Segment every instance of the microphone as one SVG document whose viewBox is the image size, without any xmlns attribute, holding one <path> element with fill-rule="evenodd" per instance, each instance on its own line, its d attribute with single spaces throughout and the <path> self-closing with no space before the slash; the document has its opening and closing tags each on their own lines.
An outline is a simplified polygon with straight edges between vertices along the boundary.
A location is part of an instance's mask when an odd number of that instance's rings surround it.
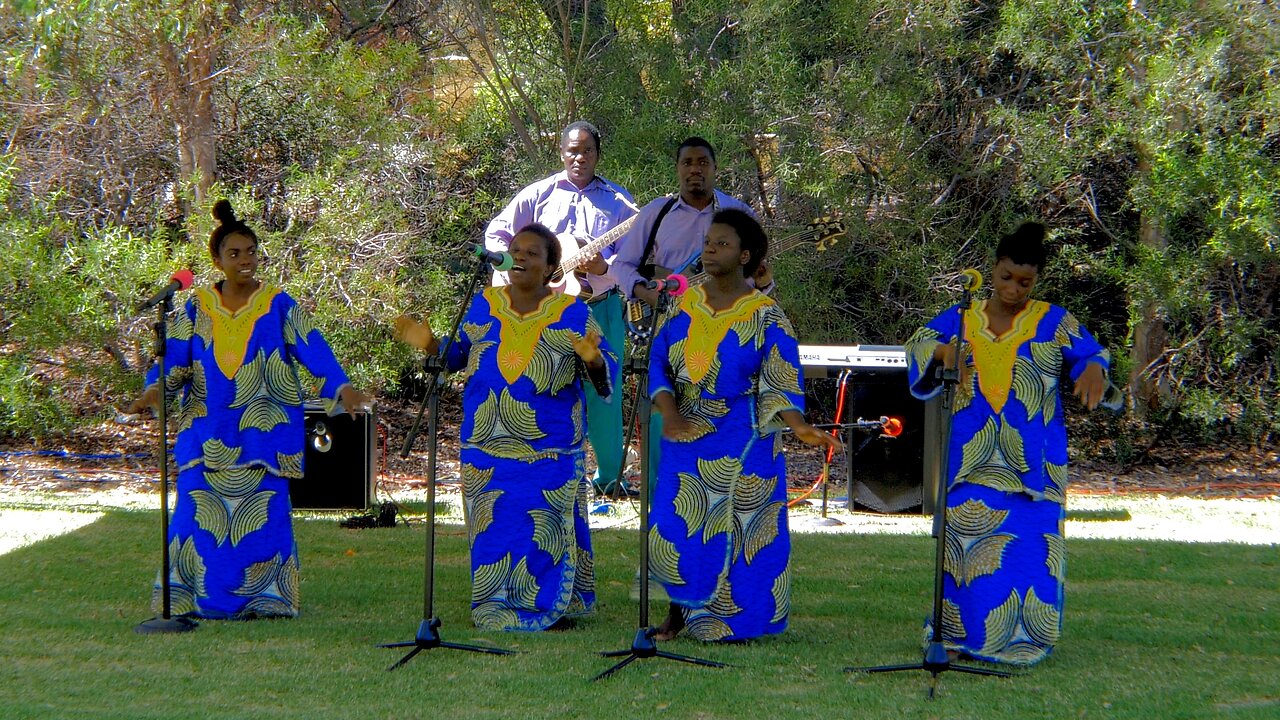
<svg viewBox="0 0 1280 720">
<path fill-rule="evenodd" d="M 973 268 L 968 268 L 959 273 L 963 289 L 969 292 L 975 292 L 981 288 L 983 284 L 983 278 L 981 272 Z"/>
<path fill-rule="evenodd" d="M 138 311 L 143 311 L 155 306 L 172 296 L 175 292 L 187 289 L 192 285 L 194 278 L 192 271 L 188 269 L 182 269 L 173 274 L 168 284 L 144 302 L 138 306 Z"/>
<path fill-rule="evenodd" d="M 689 284 L 687 278 L 681 274 L 677 273 L 671 275 L 664 279 L 660 280 L 650 280 L 644 283 L 647 289 L 656 290 L 674 297 L 680 296 L 687 291 Z"/>
<path fill-rule="evenodd" d="M 475 244 L 473 248 L 473 252 L 476 256 L 493 265 L 495 270 L 500 271 L 506 271 L 515 267 L 513 258 L 508 252 L 496 252 L 488 250 L 481 244 Z"/>
</svg>

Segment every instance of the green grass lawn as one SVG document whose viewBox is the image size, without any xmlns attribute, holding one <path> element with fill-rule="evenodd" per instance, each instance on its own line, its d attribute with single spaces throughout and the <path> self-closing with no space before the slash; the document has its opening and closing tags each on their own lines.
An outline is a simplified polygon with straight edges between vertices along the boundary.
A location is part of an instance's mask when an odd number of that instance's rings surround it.
<svg viewBox="0 0 1280 720">
<path fill-rule="evenodd" d="M 331 520 L 297 522 L 303 565 L 303 616 L 292 621 L 204 622 L 194 634 L 140 637 L 131 629 L 149 613 L 150 584 L 159 561 L 156 513 L 120 511 L 69 534 L 0 556 L 0 718 L 294 717 L 299 718 L 736 718 L 809 717 L 900 718 L 1280 718 L 1280 554 L 1275 546 L 1072 540 L 1064 639 L 1051 659 L 1008 680 L 945 673 L 934 701 L 926 700 L 927 673 L 915 671 L 890 675 L 845 674 L 844 666 L 919 661 L 922 620 L 931 609 L 932 540 L 913 536 L 795 536 L 792 627 L 782 636 L 745 645 L 707 646 L 684 638 L 661 646 L 666 650 L 731 663 L 730 669 L 708 669 L 660 659 L 638 661 L 605 682 L 589 681 L 612 663 L 597 652 L 630 647 L 638 615 L 629 593 L 637 559 L 634 533 L 596 533 L 599 613 L 570 631 L 526 635 L 478 632 L 470 625 L 465 539 L 459 527 L 441 526 L 435 605 L 445 640 L 494 645 L 521 653 L 502 657 L 439 649 L 424 652 L 396 673 L 385 670 L 403 651 L 375 648 L 376 643 L 412 639 L 421 618 L 423 530 L 415 529 L 342 530 Z"/>
</svg>

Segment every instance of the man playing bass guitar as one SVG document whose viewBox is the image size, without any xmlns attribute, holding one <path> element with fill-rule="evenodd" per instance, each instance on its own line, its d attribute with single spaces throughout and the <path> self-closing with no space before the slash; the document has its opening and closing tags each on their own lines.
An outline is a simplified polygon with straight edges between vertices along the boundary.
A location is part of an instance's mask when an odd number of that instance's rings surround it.
<svg viewBox="0 0 1280 720">
<path fill-rule="evenodd" d="M 742 210 L 754 217 L 754 211 L 746 204 L 716 189 L 716 164 L 714 148 L 704 138 L 693 136 L 683 141 L 677 150 L 676 167 L 680 192 L 674 197 L 659 197 L 642 208 L 638 219 L 619 243 L 610 273 L 629 300 L 643 301 L 651 307 L 656 305 L 657 292 L 645 286 L 645 281 L 674 272 L 683 272 L 698 260 L 704 239 L 716 211 L 732 208 Z M 768 292 L 773 284 L 767 275 L 756 277 L 759 289 Z"/>
</svg>

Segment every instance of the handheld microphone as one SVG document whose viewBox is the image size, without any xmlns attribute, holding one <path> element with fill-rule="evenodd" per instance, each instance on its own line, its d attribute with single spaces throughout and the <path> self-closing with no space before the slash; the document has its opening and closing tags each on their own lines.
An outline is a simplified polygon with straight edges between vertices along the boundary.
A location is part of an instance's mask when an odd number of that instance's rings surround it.
<svg viewBox="0 0 1280 720">
<path fill-rule="evenodd" d="M 645 287 L 675 297 L 681 296 L 688 289 L 689 285 L 687 278 L 681 274 L 677 273 L 671 275 L 664 279 L 658 280 L 650 280 L 645 283 Z"/>
<path fill-rule="evenodd" d="M 493 265 L 495 270 L 500 271 L 506 271 L 514 268 L 514 261 L 511 255 L 506 252 L 494 252 L 487 249 L 482 244 L 475 244 L 473 248 L 473 252 L 476 256 Z"/>
<path fill-rule="evenodd" d="M 159 304 L 177 292 L 189 288 L 195 279 L 191 269 L 182 269 L 172 275 L 169 283 L 164 287 L 138 306 L 138 311 L 144 311 Z"/>
<path fill-rule="evenodd" d="M 981 288 L 983 284 L 983 278 L 981 272 L 973 268 L 969 268 L 960 272 L 960 276 L 963 289 L 971 293 L 975 292 Z"/>
</svg>

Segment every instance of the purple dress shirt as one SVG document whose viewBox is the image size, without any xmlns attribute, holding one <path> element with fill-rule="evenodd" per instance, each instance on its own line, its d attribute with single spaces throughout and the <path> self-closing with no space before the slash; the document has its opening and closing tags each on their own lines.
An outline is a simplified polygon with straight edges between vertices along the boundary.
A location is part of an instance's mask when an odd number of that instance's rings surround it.
<svg viewBox="0 0 1280 720">
<path fill-rule="evenodd" d="M 652 262 L 679 272 L 686 272 L 685 265 L 701 255 L 702 246 L 715 212 L 724 209 L 740 209 L 755 217 L 753 209 L 746 204 L 716 189 L 715 200 L 700 212 L 679 198 L 662 220 L 655 239 Z M 628 299 L 634 299 L 631 291 L 635 284 L 644 280 L 637 269 L 645 260 L 641 257 L 656 218 L 670 197 L 664 196 L 653 200 L 640 210 L 640 218 L 618 242 L 610 273 Z"/>
<path fill-rule="evenodd" d="M 635 214 L 637 210 L 631 195 L 622 187 L 597 175 L 585 188 L 580 189 L 569 180 L 564 171 L 524 187 L 514 198 L 488 225 L 485 236 L 485 247 L 492 251 L 506 251 L 514 235 L 523 227 L 534 222 L 541 223 L 559 236 L 569 235 L 580 238 L 595 238 Z M 599 294 L 608 290 L 614 282 L 610 276 L 588 275 L 587 279 L 594 293 Z M 617 243 L 601 252 L 607 262 L 614 258 Z M 494 272 L 494 285 L 507 283 L 506 273 Z"/>
</svg>

